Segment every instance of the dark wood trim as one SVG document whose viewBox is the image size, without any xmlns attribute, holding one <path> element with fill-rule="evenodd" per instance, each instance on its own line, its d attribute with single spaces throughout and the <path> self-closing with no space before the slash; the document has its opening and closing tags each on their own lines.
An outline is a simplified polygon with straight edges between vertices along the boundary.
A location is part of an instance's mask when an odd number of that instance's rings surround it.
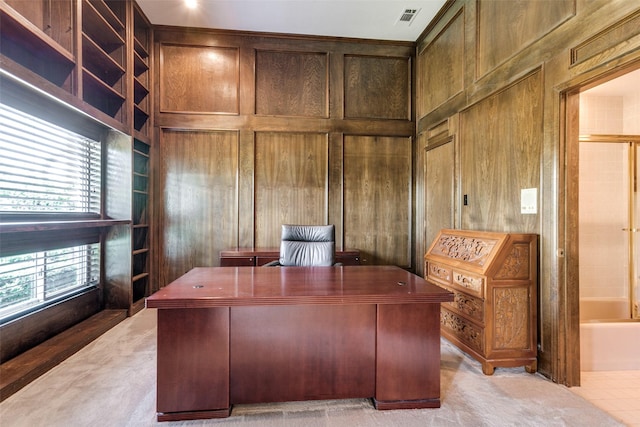
<svg viewBox="0 0 640 427">
<path fill-rule="evenodd" d="M 0 402 L 4 400 L 75 353 L 108 330 L 126 318 L 126 310 L 105 310 L 55 336 L 39 345 L 0 365 Z"/>
</svg>

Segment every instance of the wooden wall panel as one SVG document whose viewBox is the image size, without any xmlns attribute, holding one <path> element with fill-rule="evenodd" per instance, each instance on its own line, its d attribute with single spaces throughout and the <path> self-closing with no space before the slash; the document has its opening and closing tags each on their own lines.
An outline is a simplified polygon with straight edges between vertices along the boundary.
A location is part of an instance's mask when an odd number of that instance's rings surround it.
<svg viewBox="0 0 640 427">
<path fill-rule="evenodd" d="M 411 138 L 398 137 L 353 136 L 345 135 L 344 143 L 344 246 L 361 249 L 363 264 L 388 264 L 411 268 L 410 248 L 411 239 L 411 229 L 412 143 Z"/>
<path fill-rule="evenodd" d="M 453 138 L 448 138 L 445 143 L 426 151 L 425 200 L 425 244 L 427 250 L 442 228 L 454 228 L 455 200 L 455 154 Z"/>
<path fill-rule="evenodd" d="M 515 84 L 493 95 L 461 112 L 460 121 L 461 193 L 468 196 L 468 206 L 462 206 L 462 229 L 533 233 L 538 232 L 538 215 L 524 215 L 520 213 L 521 188 L 540 188 L 540 165 L 543 111 L 542 72 L 536 71 Z"/>
<path fill-rule="evenodd" d="M 344 60 L 344 69 L 345 117 L 354 118 L 403 119 L 410 120 L 411 92 L 411 63 L 410 58 L 377 57 L 345 55 Z"/>
<path fill-rule="evenodd" d="M 575 0 L 554 0 L 550 1 L 528 0 L 522 0 L 506 2 L 502 0 L 477 0 L 477 31 L 476 72 L 478 78 L 484 75 L 525 47 L 546 34 L 575 14 Z"/>
<path fill-rule="evenodd" d="M 464 87 L 464 58 L 465 52 L 464 9 L 462 9 L 418 56 L 418 68 L 424 70 L 429 69 L 428 73 L 418 73 L 417 109 L 418 117 L 422 117 L 446 101 L 462 91 Z"/>
<path fill-rule="evenodd" d="M 325 53 L 256 51 L 256 86 L 255 95 L 256 113 L 264 115 L 303 116 L 312 117 L 328 117 L 328 60 L 329 56 Z"/>
<path fill-rule="evenodd" d="M 239 50 L 235 47 L 194 46 L 171 44 L 160 44 L 159 98 L 160 112 L 213 113 L 239 114 Z"/>
<path fill-rule="evenodd" d="M 572 49 L 572 56 L 571 60 L 572 64 L 579 63 L 598 54 L 619 43 L 624 43 L 630 39 L 634 35 L 640 34 L 640 10 L 631 14 L 617 24 L 594 36 Z"/>
<path fill-rule="evenodd" d="M 318 133 L 256 132 L 255 139 L 255 242 L 257 247 L 278 247 L 281 239 L 281 224 L 326 224 L 328 215 L 327 204 L 328 182 L 328 134 Z"/>
<path fill-rule="evenodd" d="M 157 201 L 162 207 L 158 220 L 162 226 L 161 244 L 159 282 L 162 287 L 194 267 L 219 265 L 218 255 L 221 250 L 237 246 L 238 230 L 237 178 L 238 172 L 238 133 L 234 131 L 211 131 L 162 129 L 160 134 L 159 165 L 159 186 L 164 190 Z"/>
</svg>

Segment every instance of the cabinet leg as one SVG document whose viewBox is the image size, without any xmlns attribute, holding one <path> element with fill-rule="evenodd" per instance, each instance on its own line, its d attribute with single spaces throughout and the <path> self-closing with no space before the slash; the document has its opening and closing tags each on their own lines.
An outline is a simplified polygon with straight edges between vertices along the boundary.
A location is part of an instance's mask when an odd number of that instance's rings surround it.
<svg viewBox="0 0 640 427">
<path fill-rule="evenodd" d="M 485 362 L 483 362 L 482 365 L 482 370 L 485 375 L 493 375 L 495 369 L 493 365 L 489 363 Z"/>
<path fill-rule="evenodd" d="M 536 373 L 537 369 L 537 360 L 533 360 L 531 364 L 527 365 L 525 365 L 525 368 L 526 372 L 533 374 Z"/>
</svg>

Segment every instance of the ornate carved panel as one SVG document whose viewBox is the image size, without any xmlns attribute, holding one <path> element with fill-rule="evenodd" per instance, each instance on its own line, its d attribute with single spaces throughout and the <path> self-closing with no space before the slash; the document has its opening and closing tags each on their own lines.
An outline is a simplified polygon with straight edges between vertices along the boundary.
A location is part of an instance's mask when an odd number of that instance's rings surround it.
<svg viewBox="0 0 640 427">
<path fill-rule="evenodd" d="M 429 279 L 434 279 L 438 281 L 442 281 L 446 283 L 451 283 L 452 279 L 452 270 L 449 268 L 441 266 L 435 263 L 430 263 L 428 267 L 428 273 Z"/>
<path fill-rule="evenodd" d="M 255 101 L 257 114 L 268 115 L 323 117 L 328 117 L 328 55 L 323 53 L 256 51 L 256 82 Z"/>
<path fill-rule="evenodd" d="M 481 297 L 483 296 L 484 281 L 482 277 L 476 277 L 466 274 L 454 271 L 453 276 L 453 284 L 472 292 Z"/>
<path fill-rule="evenodd" d="M 209 113 L 216 113 L 239 114 L 239 48 L 201 46 L 194 46 L 170 44 L 160 44 L 160 112 Z"/>
<path fill-rule="evenodd" d="M 399 58 L 389 57 L 355 56 L 345 55 L 344 60 L 344 94 L 345 118 L 401 119 L 410 120 L 411 90 L 411 59 L 404 57 Z"/>
<path fill-rule="evenodd" d="M 530 254 L 529 245 L 525 243 L 522 244 L 514 244 L 509 254 L 502 265 L 500 269 L 495 276 L 496 279 L 529 279 L 529 260 Z"/>
<path fill-rule="evenodd" d="M 512 287 L 498 287 L 494 288 L 493 296 L 494 300 L 495 330 L 493 336 L 494 340 L 493 349 L 519 349 L 528 348 L 530 340 L 529 329 L 529 291 L 526 286 L 514 288 Z"/>
<path fill-rule="evenodd" d="M 461 292 L 451 289 L 454 294 L 454 301 L 446 304 L 455 308 L 465 314 L 470 318 L 480 322 L 484 322 L 484 301 L 481 299 L 473 297 Z"/>
<path fill-rule="evenodd" d="M 491 253 L 497 241 L 497 240 L 458 236 L 442 234 L 432 249 L 430 254 L 443 256 L 449 258 L 460 260 L 470 264 L 475 264 L 482 267 Z"/>
<path fill-rule="evenodd" d="M 441 311 L 441 324 L 443 328 L 449 330 L 459 339 L 473 349 L 480 353 L 484 351 L 484 335 L 482 329 L 475 326 L 469 322 L 455 314 L 443 308 Z"/>
</svg>

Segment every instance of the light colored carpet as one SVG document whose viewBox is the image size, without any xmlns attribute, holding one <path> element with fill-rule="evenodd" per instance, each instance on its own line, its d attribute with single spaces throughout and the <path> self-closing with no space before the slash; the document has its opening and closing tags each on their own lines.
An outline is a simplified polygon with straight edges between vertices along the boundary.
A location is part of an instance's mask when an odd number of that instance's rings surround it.
<svg viewBox="0 0 640 427">
<path fill-rule="evenodd" d="M 250 405 L 239 405 L 233 408 L 232 415 L 227 419 L 156 423 L 155 403 L 156 385 L 156 310 L 145 309 L 133 317 L 127 319 L 67 360 L 0 404 L 0 423 L 3 427 L 148 426 L 278 426 L 338 427 L 381 426 L 387 427 L 438 426 L 576 426 L 586 427 L 623 426 L 615 419 L 563 386 L 555 384 L 540 375 L 527 374 L 523 368 L 498 368 L 493 376 L 482 375 L 480 364 L 446 341 L 442 340 L 441 389 L 442 408 L 435 409 L 376 411 L 369 400 L 361 399 Z"/>
</svg>

